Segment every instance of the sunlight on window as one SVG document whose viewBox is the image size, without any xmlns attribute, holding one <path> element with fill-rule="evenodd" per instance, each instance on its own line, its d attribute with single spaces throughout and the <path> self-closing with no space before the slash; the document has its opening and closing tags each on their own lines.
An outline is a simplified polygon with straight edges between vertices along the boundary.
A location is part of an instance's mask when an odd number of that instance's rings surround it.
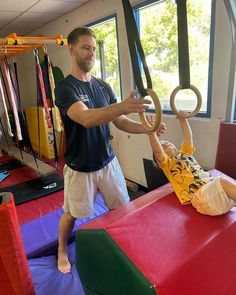
<svg viewBox="0 0 236 295">
<path fill-rule="evenodd" d="M 159 96 L 162 104 L 163 110 L 170 110 L 169 99 L 172 90 L 179 84 L 178 61 L 177 21 L 176 10 L 176 5 L 174 1 L 166 0 L 143 7 L 139 9 L 140 17 L 140 35 L 142 44 L 146 57 L 153 84 L 153 88 Z M 191 84 L 195 85 L 200 90 L 203 100 L 201 112 L 207 112 L 207 104 L 209 61 L 210 31 L 211 11 L 211 0 L 187 0 L 188 18 L 188 33 L 190 64 L 190 78 Z M 196 105 L 196 96 L 191 90 L 182 90 L 176 98 L 176 107 L 186 110 L 193 110 Z M 142 80 L 145 81 L 144 75 Z"/>
<path fill-rule="evenodd" d="M 96 33 L 97 39 L 97 53 L 95 65 L 92 74 L 103 79 L 105 81 L 109 83 L 113 89 L 119 101 L 121 96 L 120 84 L 119 63 L 118 56 L 117 37 L 116 26 L 116 22 L 115 18 L 113 18 L 98 24 L 91 26 Z"/>
</svg>

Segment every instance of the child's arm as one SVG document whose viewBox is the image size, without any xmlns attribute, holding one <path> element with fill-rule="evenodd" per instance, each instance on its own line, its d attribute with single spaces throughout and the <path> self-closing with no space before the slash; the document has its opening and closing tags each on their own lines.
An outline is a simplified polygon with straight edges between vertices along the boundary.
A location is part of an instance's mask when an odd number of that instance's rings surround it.
<svg viewBox="0 0 236 295">
<path fill-rule="evenodd" d="M 158 138 L 157 134 L 153 132 L 148 134 L 150 143 L 152 148 L 155 159 L 159 162 L 161 162 L 165 159 L 164 158 L 165 153 L 163 148 Z"/>
<path fill-rule="evenodd" d="M 193 142 L 192 131 L 189 123 L 185 115 L 186 112 L 182 111 L 179 113 L 182 115 L 176 118 L 179 120 L 182 131 L 183 140 L 182 144 L 184 143 L 190 147 L 193 147 Z"/>
<path fill-rule="evenodd" d="M 155 159 L 159 162 L 162 162 L 164 158 L 165 153 L 160 141 L 156 132 L 147 132 L 148 137 L 149 135 L 149 140 L 152 148 Z M 159 135 L 164 134 L 165 130 L 166 132 L 166 127 L 164 123 L 161 123 L 160 127 L 158 128 L 159 132 L 160 130 Z M 153 117 L 151 116 L 147 116 L 147 120 L 149 124 L 153 125 L 154 123 Z"/>
</svg>

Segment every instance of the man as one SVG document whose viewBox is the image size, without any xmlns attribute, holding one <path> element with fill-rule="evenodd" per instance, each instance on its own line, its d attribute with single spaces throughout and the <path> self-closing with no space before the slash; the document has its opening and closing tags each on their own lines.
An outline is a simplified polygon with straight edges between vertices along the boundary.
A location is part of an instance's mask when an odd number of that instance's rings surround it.
<svg viewBox="0 0 236 295">
<path fill-rule="evenodd" d="M 95 59 L 96 47 L 96 37 L 94 31 L 85 27 L 80 27 L 73 30 L 68 36 L 68 46 L 72 61 L 72 72 L 63 80 L 59 82 L 56 88 L 56 103 L 60 111 L 64 126 L 66 139 L 64 178 L 65 183 L 64 188 L 64 215 L 60 218 L 59 231 L 58 262 L 58 268 L 61 272 L 66 273 L 70 272 L 71 266 L 68 259 L 67 252 L 67 242 L 74 225 L 75 219 L 88 217 L 94 213 L 94 202 L 98 190 L 100 191 L 104 199 L 106 206 L 111 210 L 129 201 L 129 197 L 127 191 L 124 177 L 111 145 L 108 123 L 113 122 L 115 126 L 121 130 L 131 133 L 147 133 L 142 124 L 134 121 L 124 115 L 131 113 L 143 113 L 151 102 L 145 98 L 135 99 L 136 90 L 133 90 L 128 98 L 119 103 L 116 102 L 116 97 L 109 84 L 91 75 L 90 71 L 93 67 Z M 162 125 L 159 129 L 159 133 L 163 132 L 166 127 Z"/>
</svg>

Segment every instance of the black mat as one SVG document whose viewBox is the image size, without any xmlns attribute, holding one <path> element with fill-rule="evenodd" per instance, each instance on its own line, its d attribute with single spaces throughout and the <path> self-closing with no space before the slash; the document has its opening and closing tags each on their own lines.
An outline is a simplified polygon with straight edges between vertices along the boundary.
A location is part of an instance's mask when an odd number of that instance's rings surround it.
<svg viewBox="0 0 236 295">
<path fill-rule="evenodd" d="M 64 187 L 64 181 L 62 177 L 60 177 L 58 173 L 54 173 L 49 175 L 41 177 L 25 182 L 10 186 L 6 187 L 0 189 L 0 192 L 9 192 L 13 193 L 15 204 L 17 205 L 36 199 L 50 194 L 63 189 Z"/>
<path fill-rule="evenodd" d="M 21 163 L 21 162 L 16 159 L 12 159 L 2 163 L 1 165 L 0 163 L 0 170 L 11 170 L 23 167 L 24 166 L 26 166 Z"/>
<path fill-rule="evenodd" d="M 155 167 L 152 160 L 143 158 L 143 161 L 146 179 L 148 187 L 148 190 L 151 191 L 169 182 L 162 170 L 158 167 Z"/>
</svg>

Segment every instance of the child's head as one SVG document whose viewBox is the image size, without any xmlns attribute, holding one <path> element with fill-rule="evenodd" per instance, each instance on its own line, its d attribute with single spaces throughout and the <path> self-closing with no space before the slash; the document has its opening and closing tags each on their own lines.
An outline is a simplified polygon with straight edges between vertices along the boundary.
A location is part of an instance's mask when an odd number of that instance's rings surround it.
<svg viewBox="0 0 236 295">
<path fill-rule="evenodd" d="M 163 148 L 165 153 L 169 156 L 173 157 L 179 154 L 179 150 L 177 148 L 174 144 L 170 142 L 165 140 L 161 140 L 161 144 Z"/>
</svg>

